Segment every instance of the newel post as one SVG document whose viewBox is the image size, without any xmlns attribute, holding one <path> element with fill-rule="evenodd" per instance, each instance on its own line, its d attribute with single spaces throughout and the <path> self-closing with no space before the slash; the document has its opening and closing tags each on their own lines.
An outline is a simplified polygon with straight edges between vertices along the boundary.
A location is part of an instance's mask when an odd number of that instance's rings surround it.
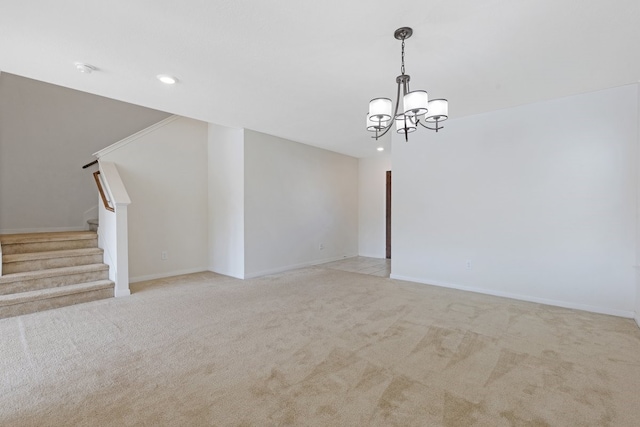
<svg viewBox="0 0 640 427">
<path fill-rule="evenodd" d="M 109 209 L 106 202 L 99 205 L 99 245 L 104 251 L 104 262 L 109 265 L 109 278 L 115 282 L 114 297 L 130 296 L 129 281 L 128 256 L 128 206 L 131 202 L 116 166 L 113 162 L 99 160 L 100 173 L 103 178 L 107 194 L 113 210 Z"/>
</svg>

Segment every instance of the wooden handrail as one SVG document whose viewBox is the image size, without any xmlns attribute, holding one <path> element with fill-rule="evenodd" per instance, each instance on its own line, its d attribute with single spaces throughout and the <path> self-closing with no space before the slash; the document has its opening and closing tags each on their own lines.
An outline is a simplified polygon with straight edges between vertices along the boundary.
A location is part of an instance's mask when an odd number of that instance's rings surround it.
<svg viewBox="0 0 640 427">
<path fill-rule="evenodd" d="M 97 171 L 93 173 L 93 174 L 95 181 L 98 187 L 99 192 L 104 205 L 105 209 L 109 210 L 107 211 L 115 212 L 114 208 L 110 206 L 103 189 L 101 180 L 99 176 L 101 171 Z"/>
<path fill-rule="evenodd" d="M 85 169 L 93 165 L 98 163 L 98 160 L 95 160 L 81 167 L 84 169 Z"/>
</svg>

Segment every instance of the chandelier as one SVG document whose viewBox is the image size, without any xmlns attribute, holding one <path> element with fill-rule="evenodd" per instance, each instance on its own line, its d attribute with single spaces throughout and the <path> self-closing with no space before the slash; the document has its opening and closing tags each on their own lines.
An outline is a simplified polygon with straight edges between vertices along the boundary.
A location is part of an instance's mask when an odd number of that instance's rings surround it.
<svg viewBox="0 0 640 427">
<path fill-rule="evenodd" d="M 367 130 L 376 133 L 372 138 L 378 139 L 386 134 L 395 122 L 397 132 L 404 135 L 408 142 L 408 134 L 414 132 L 418 125 L 437 132 L 444 127 L 440 124 L 448 118 L 448 101 L 444 99 L 435 99 L 429 100 L 427 92 L 422 90 L 411 91 L 409 86 L 410 76 L 406 74 L 404 61 L 405 53 L 405 40 L 411 37 L 413 30 L 408 27 L 403 27 L 396 30 L 394 34 L 395 38 L 402 41 L 401 74 L 396 78 L 397 86 L 397 93 L 395 107 L 392 114 L 392 101 L 387 98 L 376 98 L 371 100 L 369 104 L 369 111 L 367 115 Z M 398 113 L 402 94 L 402 111 Z"/>
</svg>

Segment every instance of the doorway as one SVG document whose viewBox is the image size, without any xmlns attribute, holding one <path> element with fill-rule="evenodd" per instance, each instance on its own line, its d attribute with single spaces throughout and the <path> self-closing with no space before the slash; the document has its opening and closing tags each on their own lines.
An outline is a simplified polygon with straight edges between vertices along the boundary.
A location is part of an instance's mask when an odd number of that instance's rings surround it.
<svg viewBox="0 0 640 427">
<path fill-rule="evenodd" d="M 391 260 L 391 171 L 386 171 L 386 258 Z"/>
</svg>

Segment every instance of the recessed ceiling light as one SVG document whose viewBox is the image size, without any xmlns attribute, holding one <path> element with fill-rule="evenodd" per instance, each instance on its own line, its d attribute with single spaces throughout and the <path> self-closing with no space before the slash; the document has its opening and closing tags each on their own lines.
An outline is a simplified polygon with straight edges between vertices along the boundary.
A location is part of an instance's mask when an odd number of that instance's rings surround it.
<svg viewBox="0 0 640 427">
<path fill-rule="evenodd" d="M 383 147 L 379 147 L 378 146 L 377 151 L 384 151 L 384 148 Z"/>
<path fill-rule="evenodd" d="M 157 75 L 158 80 L 159 80 L 163 83 L 171 85 L 171 84 L 175 84 L 177 82 L 177 78 L 174 77 L 170 75 L 164 74 L 159 74 L 160 75 Z"/>
<path fill-rule="evenodd" d="M 93 71 L 95 71 L 97 68 L 89 64 L 87 64 L 79 62 L 75 62 L 74 65 L 75 65 L 77 70 L 82 73 L 89 74 Z"/>
</svg>

